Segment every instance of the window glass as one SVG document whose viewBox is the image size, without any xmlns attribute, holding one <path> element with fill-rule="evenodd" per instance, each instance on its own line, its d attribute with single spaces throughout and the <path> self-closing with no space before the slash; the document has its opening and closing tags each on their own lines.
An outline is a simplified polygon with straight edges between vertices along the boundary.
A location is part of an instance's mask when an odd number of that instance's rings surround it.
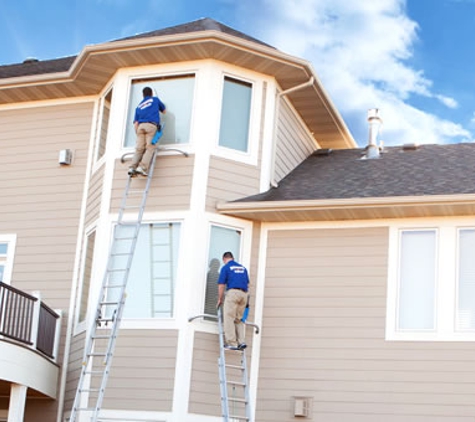
<svg viewBox="0 0 475 422">
<path fill-rule="evenodd" d="M 204 311 L 205 314 L 216 315 L 217 313 L 216 305 L 218 296 L 218 288 L 217 283 L 220 269 L 222 266 L 222 257 L 223 253 L 228 251 L 232 252 L 236 261 L 239 261 L 240 257 L 241 233 L 239 230 L 217 226 L 211 226 L 210 237 L 210 243 L 208 257 L 208 268 L 206 282 L 206 287 Z"/>
<path fill-rule="evenodd" d="M 82 285 L 81 298 L 79 306 L 79 322 L 84 321 L 86 317 L 89 294 L 91 283 L 92 272 L 93 264 L 93 259 L 95 244 L 96 232 L 94 231 L 87 236 L 86 242 L 83 274 L 82 281 Z"/>
<path fill-rule="evenodd" d="M 436 233 L 433 229 L 423 231 L 401 231 L 400 255 L 399 278 L 398 329 L 405 330 L 426 330 L 435 328 L 435 296 L 436 264 Z"/>
<path fill-rule="evenodd" d="M 459 232 L 458 242 L 459 260 L 458 264 L 457 297 L 457 308 L 456 312 L 457 320 L 457 328 L 460 330 L 475 329 L 475 242 L 475 229 L 461 229 Z"/>
<path fill-rule="evenodd" d="M 160 140 L 160 144 L 180 144 L 189 142 L 193 102 L 194 87 L 195 79 L 194 75 L 186 75 L 177 77 L 169 77 L 140 80 L 136 80 L 132 82 L 127 121 L 125 143 L 126 148 L 135 146 L 135 141 L 136 137 L 133 122 L 136 107 L 143 98 L 142 89 L 147 86 L 151 87 L 154 92 L 166 106 L 166 113 L 160 115 L 161 123 L 164 124 L 163 136 Z"/>
<path fill-rule="evenodd" d="M 0 243 L 0 281 L 4 281 L 5 266 L 7 257 L 8 247 L 8 243 Z"/>
<path fill-rule="evenodd" d="M 220 146 L 245 152 L 247 152 L 248 148 L 249 125 L 251 105 L 252 85 L 250 84 L 227 77 L 225 77 L 223 91 L 221 116 L 219 142 Z"/>
<path fill-rule="evenodd" d="M 98 117 L 99 119 L 97 127 L 97 137 L 96 135 L 97 143 L 96 160 L 98 160 L 103 156 L 105 152 L 108 129 L 112 99 L 112 88 L 105 96 L 101 101 L 101 109 L 100 113 Z"/>
<path fill-rule="evenodd" d="M 168 223 L 143 224 L 140 229 L 127 283 L 127 297 L 124 309 L 124 318 L 169 318 L 173 316 L 175 297 L 175 286 L 178 260 L 180 229 L 180 223 Z M 120 252 L 128 251 L 130 246 L 122 244 L 123 251 L 117 247 L 114 251 L 115 257 L 112 262 L 112 268 L 125 268 L 127 255 L 121 257 Z M 133 236 L 135 226 L 120 225 L 116 227 L 119 237 Z"/>
</svg>

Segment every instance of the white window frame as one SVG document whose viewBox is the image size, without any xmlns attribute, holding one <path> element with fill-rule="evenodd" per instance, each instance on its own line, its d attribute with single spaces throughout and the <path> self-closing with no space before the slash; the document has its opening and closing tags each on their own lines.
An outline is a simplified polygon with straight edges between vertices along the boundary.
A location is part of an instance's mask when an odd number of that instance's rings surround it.
<svg viewBox="0 0 475 422">
<path fill-rule="evenodd" d="M 241 233 L 240 256 L 239 262 L 246 267 L 250 271 L 250 265 L 252 249 L 252 240 L 253 222 L 241 220 L 236 218 L 207 213 L 207 218 L 206 241 L 203 246 L 205 253 L 203 261 L 202 274 L 202 284 L 201 291 L 197 292 L 194 304 L 194 309 L 196 309 L 198 314 L 203 313 L 206 294 L 206 280 L 208 271 L 209 255 L 209 249 L 211 237 L 211 227 L 216 226 L 234 230 L 239 230 Z M 218 328 L 216 322 L 208 320 L 199 319 L 193 322 L 194 329 L 201 332 L 218 334 Z M 252 280 L 254 276 L 250 273 L 250 278 Z"/>
<path fill-rule="evenodd" d="M 220 73 L 220 83 L 217 101 L 219 105 L 216 121 L 216 139 L 214 148 L 211 154 L 227 159 L 253 165 L 257 165 L 258 151 L 260 139 L 259 140 L 260 128 L 260 111 L 262 107 L 262 95 L 264 79 L 259 80 L 252 75 L 234 71 L 229 71 L 225 70 Z M 244 152 L 219 145 L 220 139 L 221 116 L 222 110 L 222 101 L 225 82 L 226 77 L 251 85 L 251 100 L 249 121 L 248 144 L 248 150 Z"/>
<path fill-rule="evenodd" d="M 460 229 L 471 229 L 475 227 L 455 221 L 442 221 L 434 226 L 422 223 L 389 226 L 389 235 L 387 298 L 386 321 L 386 340 L 405 341 L 475 341 L 475 330 L 457 330 L 456 325 L 458 269 L 458 233 Z M 399 262 L 400 235 L 401 231 L 421 230 L 436 230 L 436 261 L 435 330 L 397 330 Z"/>
<path fill-rule="evenodd" d="M 177 310 L 178 288 L 182 278 L 181 274 L 183 265 L 182 263 L 186 261 L 183 253 L 185 220 L 183 217 L 173 217 L 171 216 L 168 218 L 161 216 L 154 217 L 153 215 L 147 215 L 142 220 L 141 224 L 145 225 L 150 224 L 158 224 L 177 223 L 181 225 L 180 231 L 178 252 L 177 271 L 175 283 L 175 287 L 174 304 L 173 309 Z M 121 329 L 176 329 L 179 316 L 175 310 L 175 316 L 168 318 L 123 318 L 121 321 Z M 117 219 L 114 219 L 109 226 L 110 230 L 110 236 L 113 235 L 114 228 L 117 223 Z M 124 215 L 123 221 L 128 221 L 130 216 Z"/>
<path fill-rule="evenodd" d="M 5 243 L 9 246 L 7 248 L 7 253 L 5 257 L 0 257 L 1 262 L 4 264 L 4 277 L 2 281 L 6 284 L 11 284 L 12 274 L 13 270 L 13 266 L 15 253 L 17 236 L 16 234 L 0 234 L 0 243 Z"/>
<path fill-rule="evenodd" d="M 94 171 L 98 169 L 105 161 L 107 155 L 109 135 L 109 130 L 112 114 L 112 106 L 114 95 L 114 89 L 113 85 L 109 85 L 103 92 L 101 96 L 98 101 L 98 105 L 96 111 L 96 126 L 94 129 L 94 148 L 93 153 Z M 103 119 L 105 104 L 105 98 L 112 92 L 112 100 L 110 106 L 108 123 L 106 139 L 105 140 L 105 150 L 103 155 L 98 159 L 98 155 L 100 144 L 101 133 L 103 128 Z"/>
</svg>

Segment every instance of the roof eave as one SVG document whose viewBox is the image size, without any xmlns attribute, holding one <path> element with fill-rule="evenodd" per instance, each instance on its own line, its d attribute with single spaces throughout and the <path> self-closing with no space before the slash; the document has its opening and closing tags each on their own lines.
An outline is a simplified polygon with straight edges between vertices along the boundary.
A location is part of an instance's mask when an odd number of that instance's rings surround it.
<svg viewBox="0 0 475 422">
<path fill-rule="evenodd" d="M 313 200 L 274 201 L 250 202 L 234 202 L 218 203 L 216 208 L 220 213 L 254 221 L 269 222 L 318 221 L 359 220 L 401 218 L 416 218 L 446 216 L 460 216 L 475 215 L 475 194 L 459 194 L 457 195 L 445 195 L 398 197 L 356 198 Z"/>
</svg>

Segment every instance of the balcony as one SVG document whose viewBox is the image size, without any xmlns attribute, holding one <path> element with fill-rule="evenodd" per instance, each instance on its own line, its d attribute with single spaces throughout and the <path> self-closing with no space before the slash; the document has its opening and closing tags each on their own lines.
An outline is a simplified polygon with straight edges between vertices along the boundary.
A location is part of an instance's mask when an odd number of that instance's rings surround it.
<svg viewBox="0 0 475 422">
<path fill-rule="evenodd" d="M 60 315 L 48 307 L 45 303 L 40 300 L 39 295 L 30 295 L 0 281 L 0 394 L 5 397 L 10 396 L 10 409 L 14 403 L 16 409 L 23 401 L 23 409 L 27 397 L 33 397 L 56 398 L 59 369 L 57 361 L 60 333 Z"/>
</svg>

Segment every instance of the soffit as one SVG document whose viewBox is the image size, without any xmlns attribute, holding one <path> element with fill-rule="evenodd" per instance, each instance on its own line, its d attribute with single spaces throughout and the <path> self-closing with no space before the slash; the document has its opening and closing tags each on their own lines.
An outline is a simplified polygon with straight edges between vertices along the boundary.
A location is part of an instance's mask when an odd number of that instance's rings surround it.
<svg viewBox="0 0 475 422">
<path fill-rule="evenodd" d="M 339 114 L 326 95 L 311 66 L 308 62 L 283 53 L 270 47 L 215 31 L 203 31 L 194 33 L 119 41 L 86 47 L 76 59 L 67 72 L 43 74 L 0 79 L 0 104 L 5 104 L 54 99 L 62 99 L 80 96 L 98 95 L 118 69 L 150 65 L 209 59 L 214 59 L 275 77 L 283 91 L 306 82 L 313 76 L 315 80 L 313 84 L 303 89 L 290 93 L 288 97 L 307 125 L 321 147 L 334 149 L 353 148 L 356 144 Z"/>
<path fill-rule="evenodd" d="M 238 202 L 218 204 L 216 209 L 223 214 L 254 221 L 267 222 L 335 221 L 389 219 L 439 217 L 470 216 L 475 215 L 475 195 L 448 196 L 435 196 L 431 198 L 374 198 L 347 200 L 321 201 L 306 201 L 256 202 L 252 203 Z"/>
</svg>

